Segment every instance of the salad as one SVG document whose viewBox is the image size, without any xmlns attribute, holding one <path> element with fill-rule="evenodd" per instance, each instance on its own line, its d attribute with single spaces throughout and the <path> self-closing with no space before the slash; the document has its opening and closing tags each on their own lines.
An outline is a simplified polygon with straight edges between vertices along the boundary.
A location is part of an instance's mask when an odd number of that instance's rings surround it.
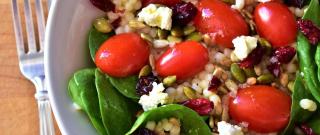
<svg viewBox="0 0 320 135">
<path fill-rule="evenodd" d="M 76 108 L 86 113 L 90 121 L 99 135 L 261 135 L 265 134 L 272 135 L 320 135 L 320 67 L 320 9 L 319 0 L 170 0 L 89 0 L 94 6 L 105 12 L 105 16 L 99 17 L 92 21 L 92 26 L 88 33 L 88 47 L 91 55 L 87 59 L 93 61 L 95 66 L 77 71 L 70 78 L 68 89 L 68 93 Z"/>
</svg>

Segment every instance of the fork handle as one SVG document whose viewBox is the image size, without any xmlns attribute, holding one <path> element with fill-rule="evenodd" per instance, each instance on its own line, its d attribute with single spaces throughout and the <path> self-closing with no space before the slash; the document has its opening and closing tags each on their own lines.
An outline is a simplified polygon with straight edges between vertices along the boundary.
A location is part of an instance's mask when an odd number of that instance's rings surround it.
<svg viewBox="0 0 320 135">
<path fill-rule="evenodd" d="M 37 94 L 36 92 L 35 96 L 38 102 L 39 119 L 40 129 L 40 135 L 55 135 L 54 127 L 53 126 L 53 122 L 51 114 L 51 109 L 47 94 L 47 91 L 37 91 Z"/>
</svg>

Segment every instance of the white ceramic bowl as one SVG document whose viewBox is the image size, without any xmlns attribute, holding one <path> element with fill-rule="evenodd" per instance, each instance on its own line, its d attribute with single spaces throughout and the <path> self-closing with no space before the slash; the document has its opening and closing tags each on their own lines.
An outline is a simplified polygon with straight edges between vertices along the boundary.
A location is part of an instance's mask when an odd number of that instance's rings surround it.
<svg viewBox="0 0 320 135">
<path fill-rule="evenodd" d="M 67 135 L 92 135 L 97 133 L 91 125 L 87 117 L 81 112 L 76 110 L 73 106 L 72 102 L 68 96 L 67 91 L 68 81 L 70 77 L 76 70 L 90 66 L 90 60 L 87 41 L 88 32 L 93 20 L 99 16 L 103 16 L 103 13 L 90 4 L 89 0 L 56 0 L 51 7 L 48 20 L 45 45 L 45 68 L 47 83 L 47 87 L 49 92 L 49 96 L 54 114 L 62 134 Z"/>
</svg>

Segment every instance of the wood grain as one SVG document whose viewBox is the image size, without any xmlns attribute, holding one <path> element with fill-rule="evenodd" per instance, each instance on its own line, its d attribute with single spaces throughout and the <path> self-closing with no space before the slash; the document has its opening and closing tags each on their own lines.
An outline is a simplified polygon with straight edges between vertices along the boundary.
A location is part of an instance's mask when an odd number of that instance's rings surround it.
<svg viewBox="0 0 320 135">
<path fill-rule="evenodd" d="M 14 32 L 12 23 L 11 6 L 11 0 L 0 0 L 0 14 L 1 12 L 0 21 L 0 135 L 35 135 L 39 134 L 39 123 L 37 105 L 34 95 L 35 89 L 32 83 L 25 79 L 21 74 L 19 70 L 18 63 L 15 41 Z M 57 126 L 55 124 L 56 135 L 61 134 Z"/>
</svg>

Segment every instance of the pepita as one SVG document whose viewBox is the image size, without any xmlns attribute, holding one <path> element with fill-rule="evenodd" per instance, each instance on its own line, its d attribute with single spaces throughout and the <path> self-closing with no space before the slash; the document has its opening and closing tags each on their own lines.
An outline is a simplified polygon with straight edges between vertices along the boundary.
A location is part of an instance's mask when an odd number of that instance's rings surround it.
<svg viewBox="0 0 320 135">
<path fill-rule="evenodd" d="M 112 31 L 112 27 L 108 20 L 105 18 L 97 18 L 93 23 L 94 26 L 98 31 L 103 33 L 107 33 Z"/>
<path fill-rule="evenodd" d="M 271 45 L 266 39 L 262 38 L 258 38 L 258 41 L 260 45 L 264 48 L 265 48 L 266 52 L 266 55 L 270 55 L 272 52 L 272 46 Z"/>
<path fill-rule="evenodd" d="M 290 81 L 287 86 L 287 87 L 292 93 L 294 90 L 294 82 L 292 81 Z"/>
<path fill-rule="evenodd" d="M 145 65 L 140 71 L 138 76 L 139 78 L 143 76 L 148 76 L 152 71 L 152 70 L 151 66 L 147 65 Z"/>
<path fill-rule="evenodd" d="M 163 79 L 163 84 L 168 87 L 169 86 L 173 85 L 176 81 L 176 79 L 177 79 L 175 75 L 173 76 L 168 76 Z"/>
<path fill-rule="evenodd" d="M 157 35 L 159 39 L 166 39 L 168 35 L 169 34 L 167 30 L 159 29 L 157 29 Z"/>
<path fill-rule="evenodd" d="M 196 29 L 194 26 L 186 26 L 186 28 L 185 26 L 183 30 L 184 34 L 184 35 L 188 35 L 194 32 Z"/>
<path fill-rule="evenodd" d="M 153 38 L 149 35 L 145 33 L 141 33 L 140 35 L 142 39 L 147 40 L 145 41 L 153 42 Z"/>
<path fill-rule="evenodd" d="M 272 74 L 268 73 L 267 74 L 263 74 L 257 78 L 258 83 L 263 84 L 268 84 L 273 82 L 274 78 L 274 76 Z"/>
<path fill-rule="evenodd" d="M 180 37 L 184 35 L 184 33 L 181 27 L 173 27 L 171 30 L 171 35 L 176 37 Z"/>
<path fill-rule="evenodd" d="M 246 81 L 246 77 L 244 71 L 237 65 L 239 64 L 234 63 L 232 65 L 231 63 L 231 68 L 230 68 L 232 76 L 241 83 L 244 83 Z"/>
<path fill-rule="evenodd" d="M 172 36 L 168 36 L 167 40 L 171 43 L 177 43 L 182 42 L 182 39 L 178 37 Z"/>
<path fill-rule="evenodd" d="M 197 32 L 194 32 L 192 33 L 185 38 L 188 40 L 190 40 L 198 42 L 202 40 L 202 36 L 201 33 Z"/>
<path fill-rule="evenodd" d="M 136 29 L 141 29 L 146 27 L 146 25 L 144 23 L 137 20 L 130 20 L 128 24 L 129 26 L 130 27 Z"/>
<path fill-rule="evenodd" d="M 184 86 L 186 87 L 183 87 L 183 91 L 187 98 L 188 97 L 189 99 L 193 99 L 197 98 L 195 93 L 195 89 L 194 91 L 191 87 Z"/>
<path fill-rule="evenodd" d="M 253 68 L 245 68 L 244 70 L 243 68 L 244 73 L 245 73 L 247 78 L 254 77 L 256 77 L 256 74 Z"/>
</svg>

